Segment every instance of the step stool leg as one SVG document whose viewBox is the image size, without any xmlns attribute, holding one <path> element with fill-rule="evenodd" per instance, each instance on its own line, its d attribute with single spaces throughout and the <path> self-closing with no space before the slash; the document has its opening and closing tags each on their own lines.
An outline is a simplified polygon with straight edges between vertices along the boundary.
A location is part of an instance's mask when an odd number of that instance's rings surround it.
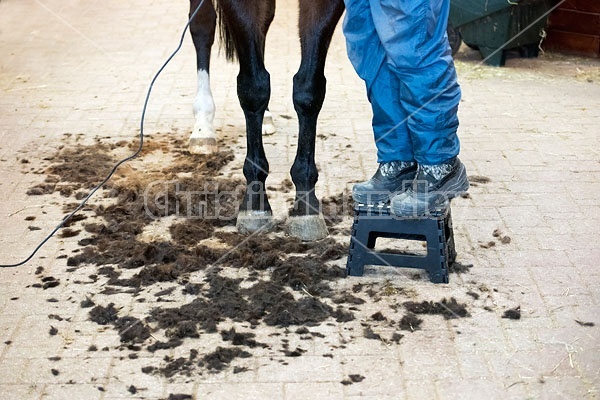
<svg viewBox="0 0 600 400">
<path fill-rule="evenodd" d="M 361 219 L 359 212 L 356 212 L 351 232 L 350 247 L 346 269 L 347 276 L 363 276 L 364 272 L 364 264 L 362 256 L 367 249 L 373 249 L 375 242 L 375 240 L 370 233 L 368 221 Z"/>
<path fill-rule="evenodd" d="M 427 240 L 433 242 L 432 251 L 435 251 L 439 257 L 436 264 L 435 261 L 428 270 L 430 281 L 434 283 L 449 283 L 448 268 L 449 263 L 448 259 L 449 255 L 447 239 L 447 235 L 452 226 L 449 223 L 449 211 L 444 218 L 445 219 L 437 220 L 437 238 L 432 235 L 428 235 Z"/>
<path fill-rule="evenodd" d="M 445 257 L 441 257 L 440 265 L 436 267 L 432 270 L 428 270 L 428 274 L 429 278 L 432 283 L 449 283 L 448 268 L 448 262 Z"/>
<path fill-rule="evenodd" d="M 361 249 L 356 248 L 355 246 L 361 246 L 353 242 L 356 240 L 352 236 L 350 246 L 351 246 L 347 261 L 346 270 L 347 276 L 364 276 L 364 264 L 360 255 Z"/>
<path fill-rule="evenodd" d="M 445 219 L 445 232 L 447 247 L 447 257 L 449 265 L 455 262 L 457 254 L 456 252 L 452 221 L 450 208 L 447 215 Z"/>
</svg>

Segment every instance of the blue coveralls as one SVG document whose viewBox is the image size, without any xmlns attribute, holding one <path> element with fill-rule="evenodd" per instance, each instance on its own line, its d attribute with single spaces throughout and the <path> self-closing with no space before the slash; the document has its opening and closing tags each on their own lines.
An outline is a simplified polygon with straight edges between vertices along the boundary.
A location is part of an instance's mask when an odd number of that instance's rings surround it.
<svg viewBox="0 0 600 400">
<path fill-rule="evenodd" d="M 457 112 L 461 94 L 446 33 L 450 0 L 344 0 L 347 9 L 342 29 L 346 38 L 348 56 L 356 71 L 366 84 L 368 98 L 372 106 L 373 116 L 372 124 L 377 148 L 378 162 L 401 161 L 416 161 L 423 164 L 438 164 L 458 155 L 460 144 L 456 133 L 458 125 Z"/>
</svg>

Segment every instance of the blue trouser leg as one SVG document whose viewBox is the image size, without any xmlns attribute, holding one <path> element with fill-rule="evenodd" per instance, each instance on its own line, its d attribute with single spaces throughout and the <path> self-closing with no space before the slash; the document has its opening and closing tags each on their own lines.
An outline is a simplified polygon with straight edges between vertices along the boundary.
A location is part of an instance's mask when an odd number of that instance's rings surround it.
<svg viewBox="0 0 600 400">
<path fill-rule="evenodd" d="M 346 0 L 346 15 L 343 26 L 345 35 L 347 39 L 347 49 L 348 55 L 357 73 L 366 82 L 367 95 L 373 109 L 373 118 L 372 122 L 377 150 L 378 162 L 386 162 L 399 160 L 406 161 L 414 161 L 413 149 L 406 122 L 406 115 L 399 101 L 398 96 L 391 96 L 392 93 L 399 93 L 400 85 L 396 75 L 387 67 L 385 50 L 375 29 L 368 1 L 358 1 Z M 381 93 L 387 93 L 391 95 L 382 96 Z"/>
<path fill-rule="evenodd" d="M 347 9 L 344 26 L 349 57 L 359 76 L 365 80 L 374 115 L 373 126 L 380 161 L 389 161 L 388 157 L 406 160 L 407 155 L 413 156 L 419 163 L 434 164 L 443 162 L 457 155 L 460 147 L 456 132 L 458 125 L 457 112 L 460 94 L 450 48 L 446 36 L 446 27 L 450 0 L 346 0 Z M 378 123 L 381 119 L 386 123 Z"/>
</svg>

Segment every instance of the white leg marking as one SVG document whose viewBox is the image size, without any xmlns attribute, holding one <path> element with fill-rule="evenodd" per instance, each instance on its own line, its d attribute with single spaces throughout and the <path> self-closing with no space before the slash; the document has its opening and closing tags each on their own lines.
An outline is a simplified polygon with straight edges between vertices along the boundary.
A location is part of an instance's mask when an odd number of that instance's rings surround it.
<svg viewBox="0 0 600 400">
<path fill-rule="evenodd" d="M 213 125 L 215 106 L 210 86 L 210 81 L 208 73 L 204 70 L 198 70 L 198 87 L 197 94 L 195 98 L 193 106 L 195 119 L 195 124 L 189 140 L 189 151 L 192 153 L 203 154 L 213 152 L 217 150 L 216 136 Z"/>
</svg>

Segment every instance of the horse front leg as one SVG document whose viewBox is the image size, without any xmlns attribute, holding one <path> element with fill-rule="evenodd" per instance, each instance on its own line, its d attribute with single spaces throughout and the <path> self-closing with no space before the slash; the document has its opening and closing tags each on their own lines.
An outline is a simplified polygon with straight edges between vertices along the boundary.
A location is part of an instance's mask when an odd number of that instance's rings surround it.
<svg viewBox="0 0 600 400">
<path fill-rule="evenodd" d="M 270 77 L 263 64 L 254 59 L 252 65 L 241 66 L 238 78 L 238 97 L 245 116 L 246 126 L 247 151 L 243 169 L 247 184 L 245 195 L 239 210 L 236 224 L 237 230 L 241 233 L 250 233 L 269 228 L 272 222 L 272 212 L 266 192 L 266 179 L 270 170 L 264 149 L 262 137 L 262 121 L 270 96 Z M 240 56 L 240 66 L 244 62 Z"/>
<path fill-rule="evenodd" d="M 247 149 L 243 170 L 247 185 L 243 200 L 238 213 L 236 227 L 240 233 L 250 233 L 270 228 L 272 221 L 272 211 L 267 196 L 265 183 L 269 170 L 268 162 L 265 154 L 262 137 L 262 129 L 263 117 L 270 98 L 270 77 L 264 65 L 264 55 L 265 37 L 274 13 L 275 2 L 271 0 L 254 3 L 241 0 L 221 0 L 219 4 L 220 15 L 224 18 L 229 32 L 229 37 L 234 44 L 240 68 L 237 80 L 237 88 L 238 98 L 245 117 Z"/>
<path fill-rule="evenodd" d="M 300 5 L 300 35 L 302 54 L 300 67 L 293 80 L 293 103 L 298 116 L 299 130 L 297 153 L 290 173 L 296 188 L 296 193 L 294 205 L 290 212 L 288 223 L 288 229 L 290 234 L 303 240 L 310 241 L 322 239 L 328 235 L 327 228 L 320 209 L 320 203 L 315 194 L 315 188 L 318 178 L 318 173 L 315 161 L 315 143 L 317 120 L 325 97 L 326 85 L 324 70 L 326 55 L 335 27 L 343 11 L 344 6 L 342 1 L 321 0 L 317 1 L 301 0 Z"/>
<path fill-rule="evenodd" d="M 205 0 L 195 17 L 190 24 L 190 32 L 196 53 L 197 67 L 197 92 L 193 106 L 195 122 L 188 144 L 188 150 L 195 154 L 209 154 L 218 151 L 216 135 L 213 125 L 215 106 L 211 90 L 209 74 L 210 66 L 211 49 L 214 42 L 216 22 L 216 13 L 211 0 Z M 194 12 L 201 0 L 190 0 L 190 15 Z"/>
</svg>

